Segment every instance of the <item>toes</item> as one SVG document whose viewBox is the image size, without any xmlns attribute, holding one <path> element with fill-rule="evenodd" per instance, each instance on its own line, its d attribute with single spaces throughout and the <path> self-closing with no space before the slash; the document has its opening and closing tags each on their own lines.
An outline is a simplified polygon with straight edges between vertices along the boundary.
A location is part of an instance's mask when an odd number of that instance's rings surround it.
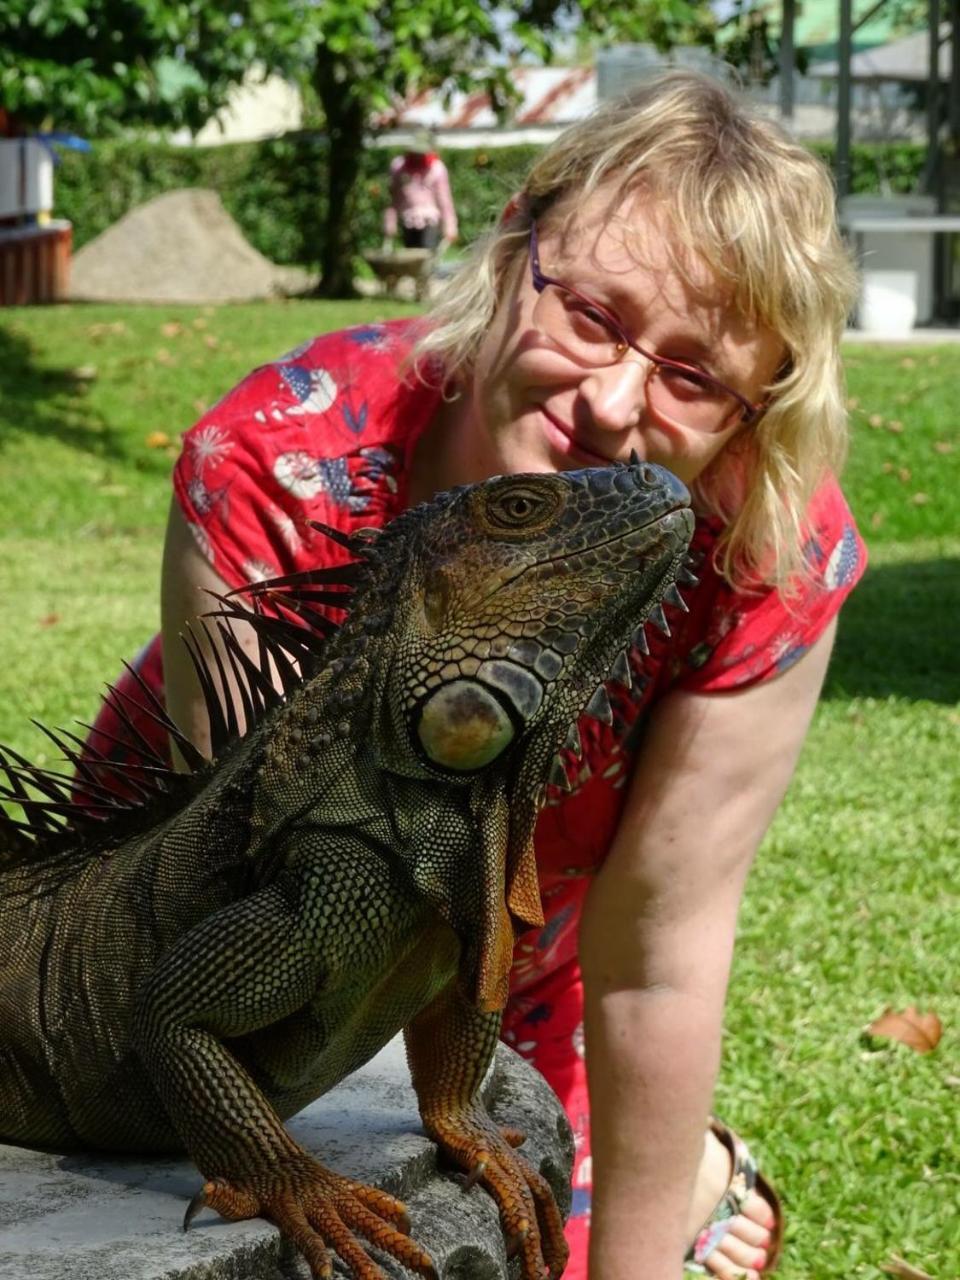
<svg viewBox="0 0 960 1280">
<path fill-rule="evenodd" d="M 766 1249 L 770 1245 L 771 1234 L 767 1227 L 760 1225 L 758 1221 L 750 1219 L 744 1212 L 735 1216 L 729 1221 L 728 1236 L 739 1240 L 754 1250 Z"/>
<path fill-rule="evenodd" d="M 406 1234 L 394 1228 L 357 1200 L 340 1206 L 339 1215 L 343 1222 L 353 1231 L 358 1232 L 374 1245 L 395 1258 L 417 1274 L 434 1277 L 436 1273 L 430 1256 Z M 340 1251 L 336 1240 L 331 1237 L 330 1242 Z"/>
<path fill-rule="evenodd" d="M 393 1223 L 397 1229 L 405 1235 L 410 1234 L 410 1221 L 408 1209 L 403 1203 L 378 1188 L 359 1183 L 350 1183 L 350 1193 L 377 1216 Z"/>
<path fill-rule="evenodd" d="M 767 1261 L 766 1251 L 746 1243 L 731 1231 L 727 1233 L 705 1261 L 704 1266 L 721 1280 L 729 1280 L 746 1275 L 752 1278 L 760 1274 Z"/>
<path fill-rule="evenodd" d="M 772 1208 L 768 1201 L 754 1189 L 747 1196 L 740 1208 L 740 1215 L 764 1228 L 771 1231 L 775 1224 L 775 1216 Z"/>
</svg>

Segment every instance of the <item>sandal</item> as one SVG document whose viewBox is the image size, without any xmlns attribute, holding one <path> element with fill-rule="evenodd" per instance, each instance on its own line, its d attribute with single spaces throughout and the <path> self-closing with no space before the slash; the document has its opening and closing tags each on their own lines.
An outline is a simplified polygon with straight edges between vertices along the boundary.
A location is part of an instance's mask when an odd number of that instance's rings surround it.
<svg viewBox="0 0 960 1280">
<path fill-rule="evenodd" d="M 778 1196 L 760 1172 L 748 1147 L 738 1135 L 720 1120 L 712 1116 L 710 1123 L 711 1130 L 730 1153 L 732 1162 L 731 1178 L 724 1194 L 688 1252 L 684 1261 L 684 1272 L 706 1274 L 704 1263 L 728 1231 L 730 1219 L 739 1213 L 749 1193 L 755 1189 L 771 1206 L 775 1221 L 771 1231 L 771 1242 L 767 1249 L 768 1259 L 761 1272 L 765 1275 L 772 1273 L 778 1265 L 783 1243 L 783 1212 Z"/>
</svg>

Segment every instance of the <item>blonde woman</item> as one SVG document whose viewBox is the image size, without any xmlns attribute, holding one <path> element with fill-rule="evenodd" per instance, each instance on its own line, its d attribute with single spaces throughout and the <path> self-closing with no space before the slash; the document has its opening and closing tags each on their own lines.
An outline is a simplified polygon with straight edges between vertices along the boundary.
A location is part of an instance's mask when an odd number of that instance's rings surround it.
<svg viewBox="0 0 960 1280">
<path fill-rule="evenodd" d="M 569 758 L 567 788 L 551 787 L 536 835 L 546 929 L 518 944 L 503 1037 L 541 1069 L 564 1101 L 578 1140 L 567 1277 L 597 1280 L 678 1280 L 685 1269 L 752 1279 L 775 1265 L 781 1228 L 775 1199 L 730 1131 L 708 1123 L 738 906 L 750 862 L 790 779 L 824 678 L 840 606 L 863 570 L 863 548 L 835 480 L 846 444 L 838 346 L 855 283 L 836 232 L 831 184 L 821 165 L 773 126 L 753 119 L 721 86 L 695 75 L 671 72 L 600 110 L 542 153 L 527 181 L 424 323 L 394 322 L 317 338 L 250 375 L 188 433 L 176 473 L 163 576 L 164 672 L 159 637 L 142 655 L 140 670 L 195 736 L 204 732 L 199 693 L 176 637 L 186 620 L 207 608 L 204 593 L 314 564 L 330 550 L 306 523 L 313 517 L 344 530 L 381 523 L 436 491 L 498 473 L 555 471 L 639 457 L 671 467 L 696 495 L 699 584 L 686 590 L 689 613 L 667 610 L 668 634 L 653 631 L 631 657 L 632 689 L 612 685 L 613 724 L 583 721 L 583 759 Z"/>
</svg>

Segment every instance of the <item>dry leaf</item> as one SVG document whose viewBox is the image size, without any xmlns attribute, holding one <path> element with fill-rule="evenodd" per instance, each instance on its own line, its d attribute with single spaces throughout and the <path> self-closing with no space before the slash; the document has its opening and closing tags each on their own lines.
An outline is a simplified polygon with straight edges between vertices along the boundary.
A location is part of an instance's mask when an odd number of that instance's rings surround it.
<svg viewBox="0 0 960 1280">
<path fill-rule="evenodd" d="M 910 1264 L 896 1254 L 891 1254 L 889 1260 L 880 1268 L 885 1272 L 901 1280 L 935 1280 L 928 1273 Z"/>
<path fill-rule="evenodd" d="M 954 446 L 952 442 L 948 441 L 935 441 L 933 446 L 936 452 L 944 455 L 951 454 L 954 450 Z"/>
<path fill-rule="evenodd" d="M 37 624 L 42 628 L 49 628 L 60 622 L 60 615 L 56 613 L 51 613 L 39 619 Z"/>
<path fill-rule="evenodd" d="M 852 411 L 858 409 L 860 406 L 860 400 L 856 397 L 849 397 L 847 401 L 847 408 Z"/>
<path fill-rule="evenodd" d="M 942 1025 L 940 1019 L 933 1011 L 921 1013 L 912 1005 L 901 1011 L 896 1011 L 889 1007 L 867 1029 L 867 1034 L 879 1038 L 890 1038 L 898 1041 L 920 1053 L 926 1053 L 934 1050 L 942 1037 Z"/>
<path fill-rule="evenodd" d="M 147 448 L 154 449 L 165 448 L 171 444 L 171 439 L 169 435 L 162 431 L 153 431 L 146 436 L 144 442 Z"/>
<path fill-rule="evenodd" d="M 210 349 L 216 349 L 219 345 L 219 339 L 214 336 L 209 334 L 204 336 L 204 344 Z"/>
<path fill-rule="evenodd" d="M 898 420 L 891 420 L 886 423 L 886 429 L 891 432 L 896 434 L 900 434 L 904 431 L 904 426 L 902 422 Z"/>
<path fill-rule="evenodd" d="M 202 317 L 196 317 L 192 322 L 193 328 L 199 330 L 205 328 L 207 325 L 207 320 Z"/>
<path fill-rule="evenodd" d="M 906 369 L 911 369 L 915 367 L 916 363 L 915 359 L 909 356 L 903 358 L 900 362 L 900 367 Z"/>
<path fill-rule="evenodd" d="M 169 338 L 178 336 L 182 331 L 182 325 L 176 321 L 170 321 L 161 325 L 160 331 L 163 336 Z"/>
<path fill-rule="evenodd" d="M 199 414 L 203 414 L 209 406 L 209 401 L 205 398 L 196 398 L 193 402 L 193 410 Z"/>
<path fill-rule="evenodd" d="M 174 358 L 168 349 L 164 348 L 159 348 L 155 353 L 155 359 L 158 364 L 169 366 L 175 363 Z"/>
<path fill-rule="evenodd" d="M 98 375 L 97 367 L 93 365 L 82 365 L 72 369 L 71 374 L 74 380 L 82 382 L 89 382 L 95 380 Z"/>
<path fill-rule="evenodd" d="M 900 467 L 897 473 L 900 480 L 905 483 L 909 482 L 912 477 L 912 474 L 909 468 L 905 467 Z"/>
<path fill-rule="evenodd" d="M 921 506 L 928 504 L 931 500 L 930 496 L 928 493 L 920 491 L 913 494 L 910 500 L 913 505 Z"/>
<path fill-rule="evenodd" d="M 878 414 L 871 414 L 868 419 L 868 425 L 873 428 L 878 428 L 882 426 L 884 421 L 882 415 Z"/>
<path fill-rule="evenodd" d="M 884 519 L 883 513 L 876 511 L 870 516 L 870 525 L 872 530 L 877 530 L 882 526 Z"/>
</svg>

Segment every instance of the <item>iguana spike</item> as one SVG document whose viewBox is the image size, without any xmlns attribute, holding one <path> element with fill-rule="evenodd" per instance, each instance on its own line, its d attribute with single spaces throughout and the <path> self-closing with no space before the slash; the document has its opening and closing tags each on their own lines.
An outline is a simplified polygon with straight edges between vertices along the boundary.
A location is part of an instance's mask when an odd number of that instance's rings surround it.
<svg viewBox="0 0 960 1280">
<path fill-rule="evenodd" d="M 233 683 L 240 701 L 243 713 L 245 730 L 249 732 L 255 720 L 256 716 L 245 670 L 236 657 L 234 649 L 229 642 L 229 638 L 233 635 L 231 628 L 222 622 L 217 622 L 217 630 L 225 656 L 233 677 Z"/>
<path fill-rule="evenodd" d="M 643 623 L 634 632 L 632 638 L 633 645 L 643 656 L 649 656 L 650 651 Z"/>
<path fill-rule="evenodd" d="M 565 748 L 573 753 L 577 760 L 582 759 L 582 744 L 580 736 L 578 724 L 574 721 L 570 726 L 564 744 Z"/>
<path fill-rule="evenodd" d="M 596 689 L 585 709 L 588 714 L 608 725 L 612 725 L 613 719 L 612 709 L 604 686 L 600 684 Z"/>
<path fill-rule="evenodd" d="M 154 719 L 165 727 L 168 733 L 176 742 L 181 755 L 191 772 L 196 772 L 208 763 L 189 737 L 182 731 L 156 696 L 154 692 L 133 666 L 124 661 L 123 665 L 135 681 L 147 700 L 144 710 L 152 708 L 155 713 Z"/>
<path fill-rule="evenodd" d="M 679 609 L 685 613 L 689 612 L 689 609 L 675 582 L 671 583 L 666 590 L 664 596 L 665 602 Z"/>
<path fill-rule="evenodd" d="M 657 628 L 664 636 L 668 637 L 672 634 L 661 606 L 657 605 L 650 614 L 647 621 Z"/>
<path fill-rule="evenodd" d="M 227 740 L 226 722 L 210 669 L 203 656 L 194 629 L 188 621 L 184 631 L 180 634 L 196 673 L 203 697 L 210 732 L 212 755 L 216 758 L 221 747 Z"/>
<path fill-rule="evenodd" d="M 309 519 L 306 523 L 313 529 L 322 533 L 338 545 L 352 552 L 356 552 L 356 545 L 353 535 L 346 534 L 320 521 Z"/>
<path fill-rule="evenodd" d="M 629 459 L 629 464 L 632 466 L 636 466 L 640 465 L 641 460 L 637 451 L 636 448 L 631 448 Z"/>
<path fill-rule="evenodd" d="M 610 675 L 628 690 L 632 689 L 632 675 L 626 653 L 621 651 L 618 655 L 611 669 Z"/>
<path fill-rule="evenodd" d="M 684 585 L 695 586 L 699 584 L 699 579 L 688 563 L 682 562 L 677 571 L 677 581 Z"/>
<path fill-rule="evenodd" d="M 553 785 L 567 792 L 572 790 L 565 766 L 559 756 L 554 756 L 552 761 L 548 781 Z"/>
</svg>

